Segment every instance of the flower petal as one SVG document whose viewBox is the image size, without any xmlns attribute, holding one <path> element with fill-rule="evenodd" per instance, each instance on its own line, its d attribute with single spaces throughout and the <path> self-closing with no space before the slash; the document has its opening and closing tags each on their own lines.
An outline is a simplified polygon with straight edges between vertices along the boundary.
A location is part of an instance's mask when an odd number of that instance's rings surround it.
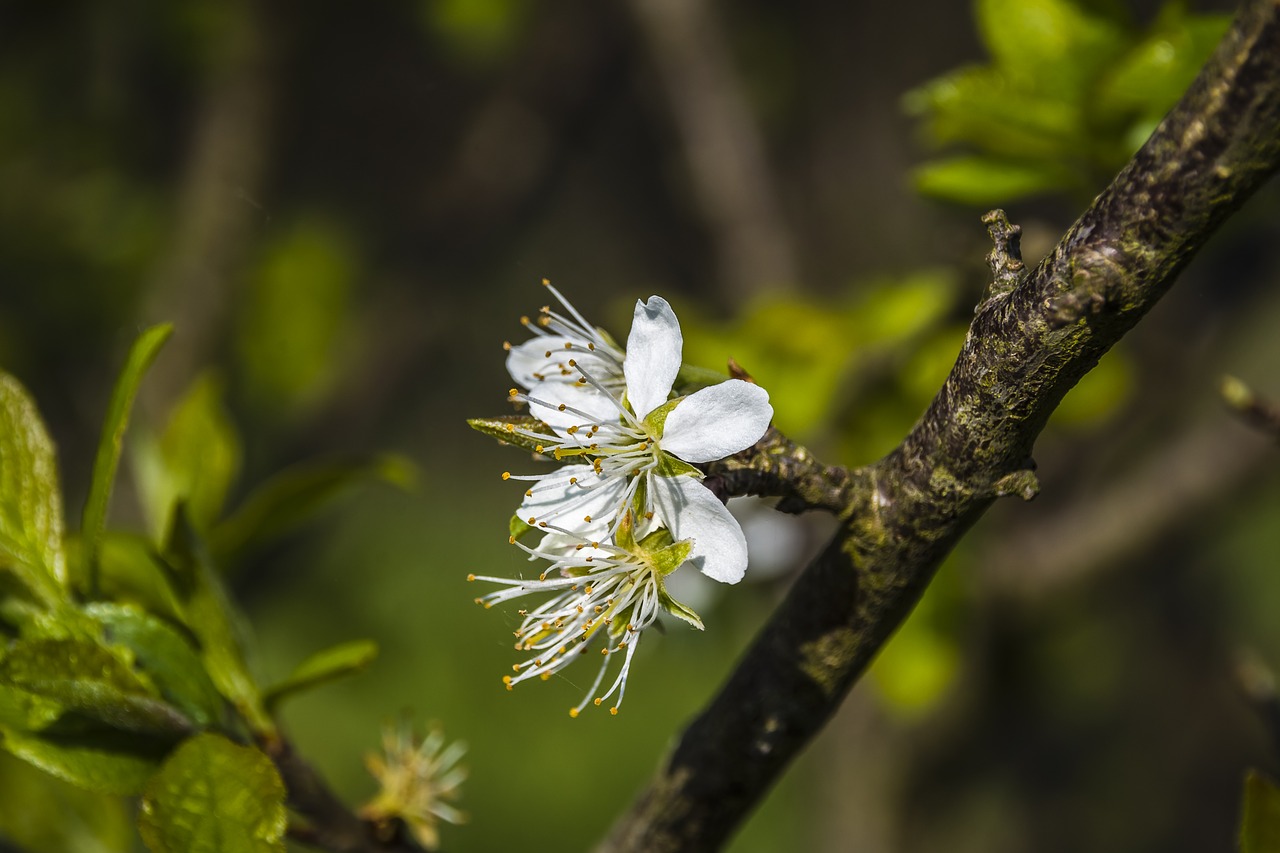
<svg viewBox="0 0 1280 853">
<path fill-rule="evenodd" d="M 698 391 L 679 402 L 666 418 L 663 435 L 660 443 L 662 450 L 686 461 L 696 463 L 718 460 L 750 447 L 763 436 L 773 416 L 768 393 L 758 385 L 735 379 L 724 382 Z"/>
<path fill-rule="evenodd" d="M 544 382 L 531 389 L 528 396 L 530 414 L 547 424 L 563 439 L 569 439 L 571 443 L 579 443 L 569 429 L 579 426 L 579 436 L 586 439 L 589 426 L 598 425 L 608 433 L 602 440 L 608 440 L 619 421 L 620 405 L 608 395 L 590 386 L 579 386 L 568 383 L 554 382 Z"/>
<path fill-rule="evenodd" d="M 528 490 L 518 511 L 519 518 L 537 529 L 544 524 L 567 531 L 589 541 L 603 539 L 615 520 L 626 494 L 626 481 L 619 478 L 604 478 L 592 471 L 589 465 L 574 464 L 563 466 L 535 482 Z"/>
<path fill-rule="evenodd" d="M 725 583 L 738 583 L 745 573 L 748 555 L 745 537 L 737 522 L 717 496 L 692 476 L 667 477 L 655 476 L 651 482 L 651 493 L 659 515 L 667 524 L 676 540 L 692 539 L 692 547 L 688 561 L 710 578 Z"/>
<path fill-rule="evenodd" d="M 577 383 L 581 378 L 581 372 L 567 363 L 572 359 L 595 379 L 608 387 L 621 386 L 622 378 L 615 355 L 589 350 L 587 342 L 562 336 L 543 335 L 511 347 L 507 355 L 506 366 L 513 380 L 522 387 L 530 389 L 543 382 Z"/>
<path fill-rule="evenodd" d="M 637 300 L 624 363 L 628 399 L 638 418 L 642 419 L 667 399 L 680 367 L 682 355 L 682 336 L 677 317 L 666 300 L 658 296 L 651 296 L 647 303 Z"/>
</svg>

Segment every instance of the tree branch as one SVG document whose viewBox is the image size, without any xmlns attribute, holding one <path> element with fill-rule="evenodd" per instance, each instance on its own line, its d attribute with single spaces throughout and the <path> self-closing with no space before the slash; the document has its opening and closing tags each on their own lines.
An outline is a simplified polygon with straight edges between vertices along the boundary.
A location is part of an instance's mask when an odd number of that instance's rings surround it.
<svg viewBox="0 0 1280 853">
<path fill-rule="evenodd" d="M 1228 215 L 1243 203 L 1280 162 L 1280 0 L 1257 0 L 1246 6 L 1197 80 L 1140 151 L 1031 274 L 1012 285 L 1000 276 L 976 314 L 956 364 L 938 395 L 902 445 L 876 464 L 850 473 L 843 524 L 827 548 L 806 569 L 716 698 L 687 728 L 648 788 L 600 846 L 604 851 L 707 851 L 721 846 L 791 761 L 830 717 L 871 659 L 912 608 L 944 557 L 1001 492 L 1032 492 L 1029 455 L 1035 439 L 1062 398 L 1168 289 L 1180 271 Z M 1001 213 L 989 218 L 1001 265 L 1019 259 Z"/>
</svg>

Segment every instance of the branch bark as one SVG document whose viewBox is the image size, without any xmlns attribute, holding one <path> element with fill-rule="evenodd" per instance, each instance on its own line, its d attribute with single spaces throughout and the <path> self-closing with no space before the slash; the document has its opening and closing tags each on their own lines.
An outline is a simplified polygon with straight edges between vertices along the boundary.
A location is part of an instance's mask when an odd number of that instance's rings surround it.
<svg viewBox="0 0 1280 853">
<path fill-rule="evenodd" d="M 997 249 L 992 255 L 993 287 L 978 309 L 956 364 L 938 395 L 902 444 L 885 459 L 849 474 L 840 530 L 798 580 L 713 702 L 690 724 L 630 811 L 623 815 L 599 849 L 605 851 L 704 851 L 720 848 L 786 767 L 830 717 L 878 650 L 913 607 L 945 555 L 1001 493 L 1035 494 L 1030 453 L 1035 439 L 1064 395 L 1152 307 L 1215 230 L 1280 164 L 1280 0 L 1257 0 L 1247 4 L 1197 80 L 1138 153 L 1031 274 L 1021 275 L 1015 231 L 1000 212 L 986 217 Z"/>
</svg>

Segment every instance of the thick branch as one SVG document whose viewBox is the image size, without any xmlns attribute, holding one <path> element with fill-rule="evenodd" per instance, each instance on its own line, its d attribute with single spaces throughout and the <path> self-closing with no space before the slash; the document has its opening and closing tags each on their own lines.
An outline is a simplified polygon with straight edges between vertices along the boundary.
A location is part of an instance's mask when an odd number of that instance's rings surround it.
<svg viewBox="0 0 1280 853">
<path fill-rule="evenodd" d="M 1179 272 L 1225 218 L 1249 197 L 1280 162 L 1280 0 L 1250 2 L 1193 86 L 1124 170 L 1070 229 L 1052 254 L 1009 291 L 1000 280 L 979 308 L 956 365 L 932 404 L 900 447 L 872 467 L 851 473 L 846 521 L 826 550 L 807 568 L 711 705 L 691 723 L 631 811 L 623 816 L 601 848 L 610 851 L 707 851 L 721 846 L 795 756 L 829 718 L 876 652 L 911 609 L 944 557 L 1001 492 L 1033 492 L 1028 458 L 1035 439 L 1062 397 L 1169 288 Z M 1006 255 L 1013 253 L 1001 216 L 990 221 Z"/>
</svg>

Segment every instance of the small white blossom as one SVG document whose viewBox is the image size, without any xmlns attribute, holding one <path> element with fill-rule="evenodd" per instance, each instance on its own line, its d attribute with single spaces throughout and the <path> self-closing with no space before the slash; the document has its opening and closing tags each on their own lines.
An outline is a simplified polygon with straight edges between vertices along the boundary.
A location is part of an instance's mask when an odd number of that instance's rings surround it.
<svg viewBox="0 0 1280 853">
<path fill-rule="evenodd" d="M 502 678 L 508 689 L 534 677 L 546 679 L 597 648 L 596 639 L 600 639 L 601 667 L 582 701 L 569 712 L 575 718 L 590 701 L 598 706 L 617 694 L 609 713 L 616 714 L 624 696 L 630 666 L 642 633 L 664 609 L 700 629 L 704 626 L 695 613 L 669 597 L 662 580 L 685 562 L 690 550 L 689 542 L 674 542 L 667 530 L 656 531 L 637 542 L 631 516 L 625 515 L 614 542 L 592 542 L 561 529 L 553 529 L 536 548 L 511 540 L 534 558 L 546 560 L 551 564 L 535 581 L 471 575 L 467 579 L 502 584 L 506 588 L 475 599 L 485 607 L 529 596 L 551 596 L 531 609 L 521 609 L 522 623 L 515 632 L 517 650 L 534 654 L 512 667 L 517 674 Z M 608 689 L 596 696 L 614 658 L 621 656 L 620 669 Z"/>
<path fill-rule="evenodd" d="M 668 400 L 681 363 L 682 337 L 676 316 L 665 299 L 655 296 L 637 303 L 623 363 L 624 386 L 621 393 L 599 381 L 590 368 L 576 357 L 565 360 L 565 367 L 577 371 L 577 382 L 541 382 L 525 393 L 513 388 L 512 399 L 529 404 L 531 413 L 551 429 L 547 434 L 511 426 L 510 431 L 539 442 L 538 450 L 568 464 L 547 474 L 502 476 L 532 482 L 517 513 L 521 522 L 535 528 L 560 527 L 591 540 L 609 539 L 628 510 L 634 510 L 638 519 L 669 528 L 674 539 L 691 541 L 690 561 L 712 579 L 736 584 L 746 568 L 746 543 L 738 524 L 716 496 L 700 484 L 701 474 L 692 464 L 713 461 L 748 448 L 764 434 L 773 415 L 765 389 L 734 378 L 674 400 Z"/>
</svg>

